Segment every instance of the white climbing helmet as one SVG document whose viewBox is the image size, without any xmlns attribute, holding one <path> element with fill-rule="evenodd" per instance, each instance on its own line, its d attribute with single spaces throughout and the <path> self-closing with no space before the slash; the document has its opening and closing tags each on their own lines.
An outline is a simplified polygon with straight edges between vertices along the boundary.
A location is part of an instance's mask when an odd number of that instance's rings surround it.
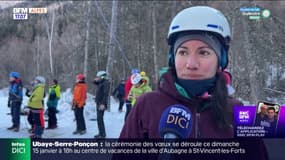
<svg viewBox="0 0 285 160">
<path fill-rule="evenodd" d="M 231 40 L 230 26 L 225 16 L 219 11 L 213 8 L 206 6 L 195 6 L 193 7 L 187 8 L 179 12 L 173 19 L 169 28 L 167 39 L 169 44 L 172 45 L 175 40 L 175 35 L 180 32 L 189 31 L 200 31 L 211 32 L 217 35 L 217 37 L 222 41 L 223 45 L 225 45 L 227 51 L 228 49 L 230 40 Z"/>
<path fill-rule="evenodd" d="M 44 77 L 42 76 L 37 76 L 36 75 L 35 80 L 39 81 L 39 83 L 45 84 L 45 82 L 46 82 Z"/>
<path fill-rule="evenodd" d="M 98 73 L 97 71 L 96 77 L 100 77 L 101 78 L 106 76 L 108 74 L 104 71 L 99 71 Z"/>
</svg>

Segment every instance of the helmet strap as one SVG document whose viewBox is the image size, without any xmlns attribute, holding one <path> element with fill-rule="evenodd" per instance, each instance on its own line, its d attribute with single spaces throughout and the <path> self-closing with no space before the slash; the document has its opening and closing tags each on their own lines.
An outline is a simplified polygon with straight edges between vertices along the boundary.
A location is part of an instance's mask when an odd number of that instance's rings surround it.
<svg viewBox="0 0 285 160">
<path fill-rule="evenodd" d="M 221 50 L 221 60 L 220 65 L 222 69 L 222 70 L 226 68 L 228 64 L 228 55 L 226 50 L 223 46 Z"/>
<path fill-rule="evenodd" d="M 173 54 L 174 50 L 174 45 L 172 45 L 169 51 L 169 58 L 168 56 L 169 60 L 168 65 L 171 67 L 175 67 L 174 62 L 174 52 Z"/>
</svg>

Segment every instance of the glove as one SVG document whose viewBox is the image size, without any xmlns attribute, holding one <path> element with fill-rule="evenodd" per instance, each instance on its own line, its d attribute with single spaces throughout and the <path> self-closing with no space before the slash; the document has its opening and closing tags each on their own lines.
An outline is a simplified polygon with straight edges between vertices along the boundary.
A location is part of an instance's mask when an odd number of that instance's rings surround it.
<svg viewBox="0 0 285 160">
<path fill-rule="evenodd" d="M 9 100 L 7 105 L 9 109 L 11 106 L 11 101 Z"/>
<path fill-rule="evenodd" d="M 98 109 L 102 111 L 105 110 L 105 105 L 101 104 L 101 106 L 100 104 Z"/>
<path fill-rule="evenodd" d="M 75 102 L 73 102 L 71 108 L 73 110 L 75 110 L 76 106 Z"/>
<path fill-rule="evenodd" d="M 28 97 L 32 96 L 31 95 L 30 91 L 27 87 L 26 90 L 25 95 Z"/>
<path fill-rule="evenodd" d="M 27 87 L 26 90 L 25 94 L 27 94 L 25 95 L 29 94 L 30 91 Z"/>
</svg>

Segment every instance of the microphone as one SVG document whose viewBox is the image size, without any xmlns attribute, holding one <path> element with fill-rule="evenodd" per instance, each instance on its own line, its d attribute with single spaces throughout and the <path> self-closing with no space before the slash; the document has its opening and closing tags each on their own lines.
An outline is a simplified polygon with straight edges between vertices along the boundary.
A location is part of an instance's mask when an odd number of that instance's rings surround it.
<svg viewBox="0 0 285 160">
<path fill-rule="evenodd" d="M 160 137 L 169 142 L 169 141 L 173 141 L 179 139 L 185 139 L 189 137 L 191 132 L 192 126 L 192 116 L 190 110 L 186 107 L 182 105 L 178 104 L 174 104 L 176 105 L 172 105 L 165 109 L 161 116 L 159 125 L 159 129 Z M 164 152 L 159 154 L 158 160 L 168 160 L 177 159 L 177 157 L 173 157 L 174 155 L 170 153 Z M 173 147 L 166 147 L 166 149 L 170 149 Z"/>
<path fill-rule="evenodd" d="M 165 109 L 161 116 L 159 125 L 159 129 L 160 137 L 166 139 L 185 139 L 189 137 L 191 132 L 192 126 L 192 116 L 190 110 L 186 107 L 182 105 L 178 104 L 177 104 L 169 106 L 167 109 Z"/>
</svg>

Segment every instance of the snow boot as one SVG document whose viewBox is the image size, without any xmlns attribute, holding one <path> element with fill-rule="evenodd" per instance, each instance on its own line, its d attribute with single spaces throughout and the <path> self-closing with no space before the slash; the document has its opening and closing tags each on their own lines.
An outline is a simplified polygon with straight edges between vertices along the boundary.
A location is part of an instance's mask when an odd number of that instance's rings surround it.
<svg viewBox="0 0 285 160">
<path fill-rule="evenodd" d="M 75 135 L 80 133 L 80 131 L 78 130 L 76 130 L 72 133 Z"/>
<path fill-rule="evenodd" d="M 81 135 L 86 134 L 86 130 L 83 130 L 79 131 L 79 134 Z"/>
</svg>

